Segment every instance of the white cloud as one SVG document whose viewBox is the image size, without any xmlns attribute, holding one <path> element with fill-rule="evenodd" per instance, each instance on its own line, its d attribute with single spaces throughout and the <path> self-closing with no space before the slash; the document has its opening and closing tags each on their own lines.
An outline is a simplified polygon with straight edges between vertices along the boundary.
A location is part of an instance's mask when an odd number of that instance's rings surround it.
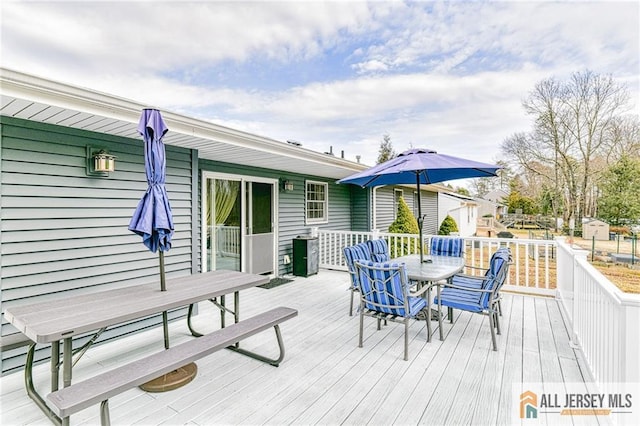
<svg viewBox="0 0 640 426">
<path fill-rule="evenodd" d="M 502 140 L 516 131 L 528 130 L 531 124 L 520 103 L 539 80 L 553 76 L 561 79 L 587 68 L 599 73 L 610 73 L 629 86 L 636 103 L 636 111 L 640 111 L 639 6 L 637 2 L 318 2 L 2 2 L 2 66 L 95 89 L 281 140 L 296 139 L 323 153 L 332 144 L 336 153 L 343 149 L 351 160 L 359 153 L 364 163 L 374 163 L 383 133 L 389 133 L 398 152 L 415 145 L 486 161 L 496 160 Z M 284 77 L 291 67 L 315 77 L 293 83 Z M 251 82 L 251 72 L 262 73 L 274 79 L 272 87 Z M 236 69 L 244 72 L 245 80 L 238 84 L 226 84 Z M 324 72 L 312 73 L 319 64 Z"/>
</svg>

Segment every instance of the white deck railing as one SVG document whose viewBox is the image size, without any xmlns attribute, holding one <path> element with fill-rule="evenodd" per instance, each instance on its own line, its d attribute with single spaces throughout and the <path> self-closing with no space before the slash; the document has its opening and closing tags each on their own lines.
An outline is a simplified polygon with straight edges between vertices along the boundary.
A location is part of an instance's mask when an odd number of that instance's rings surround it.
<svg viewBox="0 0 640 426">
<path fill-rule="evenodd" d="M 638 330 L 640 322 L 640 295 L 624 293 L 604 276 L 587 261 L 588 251 L 571 248 L 562 238 L 558 238 L 558 286 L 557 297 L 567 320 L 567 327 L 571 334 L 571 341 L 581 349 L 586 364 L 594 380 L 599 384 L 633 382 L 640 382 L 640 334 Z"/>
<path fill-rule="evenodd" d="M 225 256 L 239 256 L 240 250 L 240 226 L 215 225 L 216 244 L 217 254 Z"/>
<path fill-rule="evenodd" d="M 516 239 L 506 238 L 464 237 L 466 247 L 465 254 L 467 265 L 486 269 L 491 254 L 500 246 L 506 246 L 511 248 L 514 261 L 511 271 L 504 288 L 509 291 L 521 292 L 544 295 L 555 295 L 556 271 L 556 242 L 551 240 Z M 319 265 L 324 268 L 343 270 L 347 269 L 342 251 L 344 247 L 356 244 L 371 239 L 383 238 L 387 240 L 392 254 L 399 252 L 398 248 L 404 245 L 412 248 L 413 252 L 417 252 L 418 242 L 418 236 L 414 234 L 400 234 L 377 232 L 336 231 L 328 230 L 318 230 L 320 252 Z M 425 253 L 427 253 L 431 235 L 424 235 L 424 241 Z"/>
</svg>

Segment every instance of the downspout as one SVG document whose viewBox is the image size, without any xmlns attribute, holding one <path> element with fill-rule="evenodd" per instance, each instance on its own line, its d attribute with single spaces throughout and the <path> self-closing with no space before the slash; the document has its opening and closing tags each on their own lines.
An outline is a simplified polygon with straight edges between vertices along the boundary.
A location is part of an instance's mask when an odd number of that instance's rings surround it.
<svg viewBox="0 0 640 426">
<path fill-rule="evenodd" d="M 371 218 L 372 220 L 370 227 L 371 232 L 372 231 L 376 229 L 377 217 L 376 213 L 377 207 L 377 191 L 378 187 L 377 186 L 372 188 L 372 204 L 371 208 L 372 214 Z"/>
</svg>

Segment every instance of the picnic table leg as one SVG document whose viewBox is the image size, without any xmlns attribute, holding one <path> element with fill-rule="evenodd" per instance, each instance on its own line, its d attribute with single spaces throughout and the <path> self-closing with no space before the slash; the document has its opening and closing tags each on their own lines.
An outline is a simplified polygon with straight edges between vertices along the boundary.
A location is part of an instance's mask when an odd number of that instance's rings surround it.
<svg viewBox="0 0 640 426">
<path fill-rule="evenodd" d="M 226 300 L 225 295 L 221 295 L 223 296 L 220 296 L 220 302 L 223 308 L 223 309 L 220 310 L 221 320 L 221 328 L 225 328 L 226 324 L 226 320 L 225 322 L 226 316 L 225 306 Z"/>
<path fill-rule="evenodd" d="M 33 381 L 33 366 L 36 343 L 34 341 L 31 345 L 28 351 L 25 366 L 25 387 L 28 395 L 41 410 L 55 425 L 59 426 L 62 424 L 62 420 L 47 406 L 44 400 L 36 390 Z M 56 366 L 56 375 L 58 371 Z M 53 358 L 53 351 L 52 353 L 52 359 Z M 53 350 L 53 344 L 51 349 Z M 57 363 L 53 364 L 57 366 Z"/>
<path fill-rule="evenodd" d="M 274 327 L 276 335 L 279 348 L 279 357 L 275 359 L 269 358 L 251 351 L 235 346 L 230 346 L 226 348 L 232 350 L 233 351 L 255 359 L 269 364 L 278 367 L 280 362 L 284 359 L 285 354 L 285 350 L 283 340 L 281 334 L 280 328 L 277 323 Z"/>
<path fill-rule="evenodd" d="M 101 426 L 106 426 L 110 425 L 110 420 L 109 407 L 108 400 L 104 400 L 106 401 L 102 401 L 100 408 Z"/>
<path fill-rule="evenodd" d="M 239 306 L 239 292 L 237 291 L 235 292 L 234 293 L 234 323 L 238 323 L 240 321 Z M 238 341 L 235 345 L 236 348 L 239 348 L 240 345 Z"/>
<path fill-rule="evenodd" d="M 187 320 L 188 329 L 189 329 L 193 337 L 201 337 L 204 335 L 203 334 L 196 331 L 195 330 L 192 325 L 191 320 L 193 311 L 195 304 L 190 304 L 189 306 Z"/>
<path fill-rule="evenodd" d="M 220 311 L 221 328 L 226 328 L 226 313 L 228 312 L 233 314 L 235 323 L 239 322 L 239 315 L 238 311 L 239 303 L 239 292 L 236 292 L 234 299 L 235 303 L 234 310 L 228 309 L 226 306 L 226 299 L 224 295 L 220 296 L 220 302 L 215 298 L 209 299 Z M 194 337 L 202 337 L 203 334 L 195 330 L 191 321 L 193 315 L 195 304 L 191 304 L 188 311 L 187 320 L 188 329 Z"/>
<path fill-rule="evenodd" d="M 441 307 L 441 285 L 437 285 L 437 289 L 438 307 L 438 312 L 439 332 L 439 336 L 441 341 L 445 340 L 444 339 L 443 334 L 442 320 Z"/>
<path fill-rule="evenodd" d="M 51 343 L 51 359 L 50 364 L 51 386 L 51 392 L 55 391 L 59 389 L 59 371 L 60 349 L 60 342 L 57 340 Z"/>
<path fill-rule="evenodd" d="M 425 284 L 428 285 L 426 296 L 427 300 L 427 316 L 426 320 L 427 332 L 427 342 L 431 342 L 431 336 L 432 332 L 431 325 L 431 287 L 430 283 Z"/>
<path fill-rule="evenodd" d="M 63 340 L 63 384 L 65 388 L 71 385 L 72 377 L 72 338 L 68 337 Z"/>
</svg>

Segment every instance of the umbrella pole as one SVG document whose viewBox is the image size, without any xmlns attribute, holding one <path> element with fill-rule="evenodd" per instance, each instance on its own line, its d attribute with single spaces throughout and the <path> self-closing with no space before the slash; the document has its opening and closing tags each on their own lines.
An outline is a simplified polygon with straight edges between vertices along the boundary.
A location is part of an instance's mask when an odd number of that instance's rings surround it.
<svg viewBox="0 0 640 426">
<path fill-rule="evenodd" d="M 164 260 L 164 252 L 159 249 L 159 261 L 160 277 L 161 291 L 166 291 L 165 271 Z M 168 322 L 168 315 L 166 311 L 163 311 L 162 315 L 163 325 L 164 339 L 164 343 L 165 349 L 169 349 L 170 345 L 169 343 Z"/>
<path fill-rule="evenodd" d="M 150 392 L 164 392 L 176 389 L 192 381 L 197 373 L 197 365 L 192 362 L 140 385 L 139 387 L 145 391 Z M 164 263 L 164 252 L 159 250 L 160 273 L 161 291 L 166 291 Z M 168 320 L 168 316 L 166 310 L 162 314 L 163 319 L 164 339 L 164 343 L 165 349 L 169 349 Z"/>
<path fill-rule="evenodd" d="M 423 222 L 421 206 L 420 178 L 419 171 L 416 175 L 417 198 L 418 206 L 418 216 L 419 238 L 419 245 L 420 263 L 424 262 L 423 245 Z"/>
</svg>

